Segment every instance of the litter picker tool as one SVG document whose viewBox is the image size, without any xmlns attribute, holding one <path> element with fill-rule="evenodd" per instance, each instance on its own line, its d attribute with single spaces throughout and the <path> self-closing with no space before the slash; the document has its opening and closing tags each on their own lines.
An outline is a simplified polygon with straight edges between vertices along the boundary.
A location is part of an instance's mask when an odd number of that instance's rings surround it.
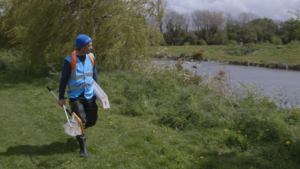
<svg viewBox="0 0 300 169">
<path fill-rule="evenodd" d="M 75 136 L 84 134 L 84 131 L 81 119 L 77 116 L 74 112 L 72 113 L 67 109 L 65 105 L 63 105 L 63 108 L 67 119 L 67 123 L 63 125 L 65 133 L 71 136 Z M 50 87 L 46 86 L 47 88 L 53 95 L 57 100 L 59 100 L 57 96 L 55 94 L 51 89 Z M 71 120 L 69 120 L 68 113 L 71 117 Z"/>
</svg>

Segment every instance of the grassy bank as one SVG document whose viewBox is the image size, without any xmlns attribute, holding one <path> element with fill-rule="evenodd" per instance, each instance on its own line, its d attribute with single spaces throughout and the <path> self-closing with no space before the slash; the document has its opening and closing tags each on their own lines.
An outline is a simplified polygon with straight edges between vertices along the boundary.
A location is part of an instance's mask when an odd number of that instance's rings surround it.
<svg viewBox="0 0 300 169">
<path fill-rule="evenodd" d="M 285 45 L 262 45 L 258 44 L 256 45 L 252 44 L 248 44 L 243 46 L 235 46 L 231 45 L 225 46 L 218 45 L 206 46 L 188 46 L 187 50 L 185 46 L 177 46 L 157 47 L 153 47 L 149 49 L 149 54 L 155 55 L 158 52 L 163 55 L 167 54 L 179 56 L 182 54 L 191 55 L 193 51 L 200 48 L 205 49 L 205 53 L 204 57 L 211 60 L 224 61 L 226 62 L 231 61 L 235 61 L 244 62 L 249 60 L 253 63 L 255 62 L 259 64 L 268 64 L 270 65 L 286 63 L 289 65 L 300 65 L 300 59 L 299 55 L 300 49 L 299 43 L 296 42 L 291 44 Z"/>
<path fill-rule="evenodd" d="M 203 82 L 199 76 L 190 76 L 185 73 L 166 68 L 164 72 L 154 65 L 151 69 L 144 71 L 132 71 L 130 77 L 126 72 L 116 73 L 99 73 L 99 83 L 109 97 L 112 109 L 108 111 L 99 108 L 99 118 L 96 126 L 87 130 L 88 140 L 86 144 L 90 158 L 80 158 L 78 152 L 78 144 L 75 138 L 64 134 L 62 125 L 66 122 L 63 110 L 57 105 L 54 97 L 47 90 L 45 86 L 49 85 L 57 95 L 60 75 L 53 75 L 46 78 L 25 77 L 15 72 L 1 72 L 0 77 L 1 132 L 0 143 L 0 168 L 67 168 L 179 168 L 229 168 L 299 168 L 300 153 L 299 124 L 299 108 L 278 110 L 276 106 L 268 101 L 268 98 L 260 99 L 258 94 L 248 88 L 240 88 L 238 94 L 228 87 L 228 81 L 224 72 L 220 71 L 216 77 L 207 82 Z"/>
</svg>

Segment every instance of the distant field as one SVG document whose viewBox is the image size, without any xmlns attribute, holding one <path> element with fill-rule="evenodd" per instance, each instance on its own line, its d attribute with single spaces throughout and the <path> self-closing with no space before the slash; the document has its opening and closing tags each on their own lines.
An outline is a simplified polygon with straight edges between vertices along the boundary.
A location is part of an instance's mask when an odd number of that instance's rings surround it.
<svg viewBox="0 0 300 169">
<path fill-rule="evenodd" d="M 167 54 L 179 56 L 182 54 L 191 55 L 194 50 L 201 48 L 205 50 L 205 54 L 204 57 L 211 60 L 224 61 L 245 61 L 249 60 L 252 62 L 268 64 L 279 64 L 286 63 L 289 65 L 300 65 L 300 55 L 299 57 L 300 48 L 299 44 L 279 45 L 259 45 L 249 44 L 242 46 L 235 46 L 231 45 L 225 46 L 220 45 L 202 46 L 188 46 L 188 48 L 185 46 L 173 46 L 157 47 L 153 47 L 149 49 L 148 53 L 154 55 L 163 49 L 167 49 L 159 53 L 162 54 Z M 249 54 L 245 55 L 246 51 Z"/>
</svg>

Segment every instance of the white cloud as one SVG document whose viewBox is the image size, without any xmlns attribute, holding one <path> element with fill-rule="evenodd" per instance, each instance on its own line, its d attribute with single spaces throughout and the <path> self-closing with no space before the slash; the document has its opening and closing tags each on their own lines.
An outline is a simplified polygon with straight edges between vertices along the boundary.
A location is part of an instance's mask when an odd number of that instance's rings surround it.
<svg viewBox="0 0 300 169">
<path fill-rule="evenodd" d="M 167 9 L 175 10 L 180 13 L 190 13 L 195 10 L 207 10 L 221 12 L 229 13 L 234 15 L 243 12 L 251 12 L 257 15 L 261 18 L 267 17 L 276 20 L 280 20 L 284 21 L 295 16 L 287 11 L 296 11 L 296 9 L 300 9 L 300 0 L 169 0 Z"/>
</svg>

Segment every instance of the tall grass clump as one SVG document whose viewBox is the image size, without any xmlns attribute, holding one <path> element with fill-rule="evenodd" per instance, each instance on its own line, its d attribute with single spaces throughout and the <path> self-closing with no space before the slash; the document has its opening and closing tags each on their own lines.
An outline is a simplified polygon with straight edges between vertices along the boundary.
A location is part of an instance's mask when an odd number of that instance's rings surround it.
<svg viewBox="0 0 300 169">
<path fill-rule="evenodd" d="M 200 61 L 204 59 L 204 54 L 205 50 L 203 49 L 199 49 L 194 51 L 193 52 L 191 56 L 193 60 L 195 60 Z"/>
<path fill-rule="evenodd" d="M 294 109 L 287 111 L 284 109 L 279 109 L 274 102 L 270 101 L 270 97 L 261 95 L 253 83 L 251 86 L 240 83 L 233 88 L 226 72 L 221 70 L 212 78 L 207 81 L 202 80 L 196 85 L 190 81 L 194 75 L 188 71 L 179 66 L 182 62 L 177 62 L 175 66 L 165 66 L 169 64 L 153 64 L 149 68 L 142 71 L 132 71 L 131 78 L 136 79 L 132 86 L 126 86 L 124 95 L 125 99 L 124 107 L 131 111 L 126 111 L 122 114 L 149 116 L 153 116 L 153 123 L 165 127 L 169 127 L 175 130 L 189 133 L 190 131 L 204 133 L 207 138 L 202 138 L 203 143 L 210 139 L 209 142 L 222 147 L 229 151 L 246 152 L 251 154 L 257 158 L 262 158 L 263 164 L 259 162 L 253 162 L 250 166 L 255 166 L 259 168 L 265 165 L 269 167 L 273 165 L 273 160 L 263 157 L 273 154 L 272 147 L 278 151 L 284 151 L 284 154 L 290 157 L 294 156 L 294 152 L 290 149 L 291 145 L 287 145 L 286 141 L 291 140 L 299 140 L 295 134 L 300 132 L 295 128 L 298 117 L 289 111 L 297 111 Z M 292 160 L 291 166 L 298 164 L 298 162 Z M 298 145 L 293 144 L 297 150 L 298 152 Z M 293 157 L 293 159 L 298 159 L 298 157 Z M 263 151 L 266 147 L 267 151 Z M 280 159 L 279 155 L 276 159 Z M 280 163 L 279 161 L 274 163 Z"/>
</svg>

